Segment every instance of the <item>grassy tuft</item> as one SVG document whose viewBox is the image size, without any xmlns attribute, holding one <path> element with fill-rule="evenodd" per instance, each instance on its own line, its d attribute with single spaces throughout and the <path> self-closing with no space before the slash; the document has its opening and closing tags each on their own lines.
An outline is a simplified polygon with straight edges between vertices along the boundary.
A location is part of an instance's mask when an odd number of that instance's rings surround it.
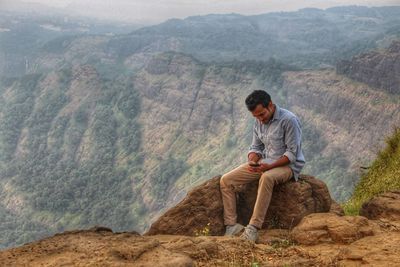
<svg viewBox="0 0 400 267">
<path fill-rule="evenodd" d="M 379 153 L 377 158 L 373 163 L 366 174 L 362 176 L 351 198 L 343 205 L 346 215 L 358 215 L 362 204 L 378 194 L 392 190 L 396 190 L 400 189 L 400 128 L 396 128 L 393 135 L 386 140 L 387 145 L 385 149 Z"/>
</svg>

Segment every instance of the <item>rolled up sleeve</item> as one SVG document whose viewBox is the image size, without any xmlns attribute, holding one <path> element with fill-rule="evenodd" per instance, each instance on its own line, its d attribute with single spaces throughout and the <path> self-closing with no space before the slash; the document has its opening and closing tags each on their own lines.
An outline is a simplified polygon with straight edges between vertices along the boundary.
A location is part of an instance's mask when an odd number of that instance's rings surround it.
<svg viewBox="0 0 400 267">
<path fill-rule="evenodd" d="M 284 154 L 283 155 L 288 157 L 290 163 L 294 163 L 296 161 L 298 152 L 299 151 L 301 150 L 301 132 L 300 123 L 297 118 L 291 118 L 291 119 L 287 121 L 285 135 L 284 141 L 286 146 L 286 150 Z"/>
<path fill-rule="evenodd" d="M 251 145 L 249 148 L 248 156 L 251 153 L 256 153 L 260 155 L 261 157 L 263 154 L 263 152 L 265 147 L 264 145 L 258 136 L 256 129 L 256 124 L 253 128 L 253 136 Z"/>
</svg>

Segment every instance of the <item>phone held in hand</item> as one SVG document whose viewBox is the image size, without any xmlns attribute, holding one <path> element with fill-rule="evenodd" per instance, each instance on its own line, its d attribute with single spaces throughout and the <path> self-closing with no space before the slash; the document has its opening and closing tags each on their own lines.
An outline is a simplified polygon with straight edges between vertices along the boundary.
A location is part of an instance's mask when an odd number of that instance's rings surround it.
<svg viewBox="0 0 400 267">
<path fill-rule="evenodd" d="M 249 166 L 254 167 L 258 167 L 261 165 L 258 163 L 249 163 Z"/>
</svg>

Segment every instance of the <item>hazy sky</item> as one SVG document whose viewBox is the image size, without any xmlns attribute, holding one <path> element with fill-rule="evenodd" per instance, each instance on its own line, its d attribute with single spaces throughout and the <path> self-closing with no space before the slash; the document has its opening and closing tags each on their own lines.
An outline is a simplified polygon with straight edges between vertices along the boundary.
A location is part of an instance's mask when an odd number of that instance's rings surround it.
<svg viewBox="0 0 400 267">
<path fill-rule="evenodd" d="M 203 0 L 199 1 L 187 0 L 86 0 L 20 0 L 23 2 L 30 2 L 39 3 L 54 7 L 62 8 L 71 13 L 102 18 L 126 21 L 140 21 L 154 23 L 160 22 L 170 18 L 182 18 L 194 15 L 203 15 L 213 13 L 236 13 L 248 15 L 253 14 L 267 13 L 274 11 L 292 11 L 307 7 L 325 8 L 334 6 L 353 5 L 376 6 L 400 5 L 400 0 L 384 0 L 380 1 L 374 0 L 309 0 L 302 1 L 298 0 Z M 4 3 L 14 0 L 0 0 L 0 3 Z"/>
</svg>

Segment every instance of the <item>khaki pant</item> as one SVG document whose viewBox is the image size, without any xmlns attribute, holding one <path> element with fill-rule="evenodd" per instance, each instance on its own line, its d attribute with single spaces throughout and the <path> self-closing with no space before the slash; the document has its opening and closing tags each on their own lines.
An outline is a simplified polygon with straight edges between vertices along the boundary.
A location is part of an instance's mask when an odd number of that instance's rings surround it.
<svg viewBox="0 0 400 267">
<path fill-rule="evenodd" d="M 274 185 L 288 181 L 293 175 L 292 171 L 288 166 L 278 167 L 267 171 L 263 173 L 256 173 L 248 171 L 248 164 L 246 163 L 223 175 L 220 180 L 220 187 L 224 209 L 224 225 L 232 225 L 237 222 L 236 201 L 235 189 L 242 185 L 247 184 L 255 180 L 259 180 L 257 196 L 251 219 L 249 223 L 261 229 L 268 208 L 271 200 Z"/>
</svg>

